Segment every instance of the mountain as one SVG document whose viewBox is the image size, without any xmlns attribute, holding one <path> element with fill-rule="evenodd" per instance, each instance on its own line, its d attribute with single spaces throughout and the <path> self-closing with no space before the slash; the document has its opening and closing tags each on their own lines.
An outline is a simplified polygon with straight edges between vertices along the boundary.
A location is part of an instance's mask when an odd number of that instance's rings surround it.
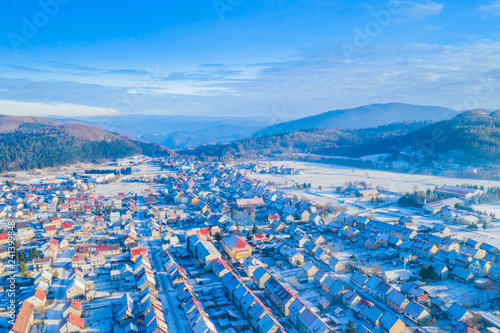
<svg viewBox="0 0 500 333">
<path fill-rule="evenodd" d="M 138 154 L 151 155 L 171 155 L 172 151 L 159 145 L 135 141 L 121 135 L 105 131 L 88 125 L 67 123 L 60 124 L 48 119 L 33 117 L 0 116 L 0 172 L 20 170 L 27 170 L 35 168 L 53 167 L 76 162 L 95 162 L 103 160 L 122 158 Z"/>
<path fill-rule="evenodd" d="M 378 141 L 384 138 L 393 137 L 408 133 L 416 129 L 429 124 L 429 122 L 409 122 L 407 123 L 399 123 L 381 126 L 373 128 L 351 130 L 339 129 L 309 129 L 278 134 L 274 135 L 249 138 L 226 144 L 202 145 L 197 147 L 180 149 L 175 151 L 180 155 L 188 157 L 201 157 L 199 158 L 214 157 L 219 159 L 242 158 L 250 158 L 264 155 L 271 156 L 287 153 L 316 153 L 319 151 L 344 147 L 355 147 L 360 146 L 366 143 Z"/>
<path fill-rule="evenodd" d="M 460 164 L 481 163 L 500 163 L 500 111 L 493 112 L 481 110 L 470 110 L 449 119 L 427 125 L 408 133 L 397 137 L 385 138 L 377 142 L 367 143 L 346 149 L 323 149 L 319 152 L 330 155 L 335 155 L 339 154 L 343 156 L 356 157 L 377 153 L 391 153 L 395 154 L 411 152 L 417 152 L 426 156 L 436 158 L 441 157 Z"/>
<path fill-rule="evenodd" d="M 269 126 L 255 133 L 254 137 L 270 135 L 287 132 L 312 128 L 341 129 L 356 129 L 381 126 L 393 123 L 413 121 L 439 121 L 449 119 L 458 112 L 446 108 L 433 106 L 424 106 L 395 103 L 389 103 L 387 104 L 376 104 L 358 107 L 359 108 L 332 111 Z"/>
<path fill-rule="evenodd" d="M 214 143 L 229 142 L 247 137 L 270 124 L 266 119 L 250 117 L 197 117 L 173 115 L 150 115 L 128 114 L 130 115 L 112 116 L 101 116 L 65 119 L 53 117 L 51 119 L 60 123 L 68 123 L 66 122 L 89 124 L 105 130 L 116 132 L 129 137 L 135 140 L 141 140 L 147 142 L 161 144 L 169 148 L 175 149 L 207 143 Z"/>
<path fill-rule="evenodd" d="M 461 165 L 480 164 L 487 165 L 495 163 L 500 165 L 500 111 L 493 112 L 481 110 L 472 110 L 457 115 L 453 118 L 436 122 L 418 122 L 398 123 L 371 128 L 359 129 L 309 129 L 251 138 L 227 144 L 205 145 L 189 149 L 182 149 L 175 151 L 180 155 L 204 158 L 230 159 L 235 158 L 249 158 L 265 156 L 275 157 L 281 154 L 312 154 L 323 157 L 359 158 L 370 155 L 385 154 L 385 162 L 407 162 L 413 165 L 432 165 L 438 162 L 442 164 L 453 163 Z"/>
</svg>

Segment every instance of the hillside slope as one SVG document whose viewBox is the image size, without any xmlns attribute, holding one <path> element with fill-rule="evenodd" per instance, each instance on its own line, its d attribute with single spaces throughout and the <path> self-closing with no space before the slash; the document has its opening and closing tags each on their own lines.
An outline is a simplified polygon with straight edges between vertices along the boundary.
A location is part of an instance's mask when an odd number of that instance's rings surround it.
<svg viewBox="0 0 500 333">
<path fill-rule="evenodd" d="M 309 129 L 278 134 L 245 139 L 227 144 L 204 145 L 192 148 L 179 149 L 175 152 L 181 155 L 192 157 L 214 157 L 219 159 L 238 158 L 249 158 L 261 155 L 276 155 L 284 153 L 316 153 L 321 150 L 336 149 L 344 147 L 355 147 L 360 146 L 366 143 L 373 142 L 389 137 L 398 136 L 409 132 L 426 125 L 429 122 L 412 122 L 408 123 L 399 123 L 381 126 L 374 128 L 352 130 L 336 129 Z"/>
<path fill-rule="evenodd" d="M 461 165 L 480 164 L 487 165 L 491 163 L 500 164 L 500 112 L 488 112 L 481 110 L 472 110 L 457 115 L 451 119 L 435 122 L 421 122 L 399 123 L 372 128 L 348 130 L 344 129 L 309 129 L 247 139 L 234 142 L 230 144 L 205 145 L 189 149 L 182 149 L 177 151 L 180 155 L 199 157 L 214 157 L 218 159 L 245 158 L 250 158 L 258 156 L 273 156 L 289 153 L 314 154 L 324 156 L 357 158 L 370 155 L 387 154 L 387 162 L 400 160 L 414 164 L 432 165 L 436 160 L 445 163 L 456 163 Z"/>
<path fill-rule="evenodd" d="M 420 121 L 439 121 L 451 118 L 456 112 L 446 108 L 431 106 L 423 106 L 395 103 L 390 103 L 386 104 L 374 104 L 351 109 L 331 111 L 287 122 L 276 124 L 268 127 L 255 133 L 253 137 L 272 135 L 287 132 L 312 128 L 341 129 L 356 129 L 380 126 L 399 122 Z"/>
<path fill-rule="evenodd" d="M 35 168 L 52 167 L 77 162 L 95 162 L 103 160 L 122 158 L 138 154 L 151 155 L 170 155 L 173 153 L 168 149 L 158 145 L 134 141 L 126 137 L 98 129 L 89 125 L 75 124 L 59 124 L 43 118 L 31 117 L 0 116 L 0 172 L 20 170 L 27 170 Z"/>
</svg>

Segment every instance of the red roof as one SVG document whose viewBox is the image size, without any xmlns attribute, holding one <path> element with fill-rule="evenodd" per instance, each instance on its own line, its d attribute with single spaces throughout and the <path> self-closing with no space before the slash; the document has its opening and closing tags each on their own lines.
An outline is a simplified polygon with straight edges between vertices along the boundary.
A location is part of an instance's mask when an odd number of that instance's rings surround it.
<svg viewBox="0 0 500 333">
<path fill-rule="evenodd" d="M 273 214 L 275 215 L 270 215 L 267 217 L 271 220 L 279 220 L 279 215 L 277 214 Z"/>
<path fill-rule="evenodd" d="M 8 234 L 6 233 L 1 233 L 0 236 L 0 240 L 7 240 L 8 238 Z"/>
<path fill-rule="evenodd" d="M 85 320 L 82 318 L 72 313 L 70 313 L 68 317 L 68 321 L 73 324 L 77 325 L 78 327 L 83 328 L 85 327 Z"/>
<path fill-rule="evenodd" d="M 38 298 L 42 300 L 45 300 L 46 296 L 46 293 L 42 290 L 37 288 L 34 295 Z"/>
<path fill-rule="evenodd" d="M 34 305 L 28 301 L 24 301 L 18 314 L 14 325 L 12 328 L 12 331 L 17 332 L 28 332 L 28 326 L 31 324 L 30 319 L 34 312 Z"/>
<path fill-rule="evenodd" d="M 147 249 L 143 248 L 137 248 L 139 249 L 135 249 L 131 250 L 131 255 L 132 257 L 136 257 L 142 254 L 143 254 L 147 255 L 148 253 Z"/>
<path fill-rule="evenodd" d="M 203 228 L 201 229 L 197 232 L 201 235 L 205 236 L 209 236 L 210 234 L 210 232 L 208 228 Z"/>
<path fill-rule="evenodd" d="M 237 235 L 233 234 L 232 235 L 224 239 L 223 240 L 224 244 L 226 244 L 226 246 L 232 250 L 252 249 L 251 248 L 251 247 L 244 239 Z"/>
<path fill-rule="evenodd" d="M 56 246 L 58 246 L 59 242 L 58 240 L 52 238 L 47 242 L 53 244 Z"/>
<path fill-rule="evenodd" d="M 53 217 L 55 218 L 51 218 L 51 222 L 61 222 L 61 218 L 59 217 Z"/>
<path fill-rule="evenodd" d="M 82 308 L 82 303 L 74 299 L 72 299 L 71 302 L 71 307 L 76 308 L 74 309 L 81 310 Z"/>
<path fill-rule="evenodd" d="M 56 226 L 55 225 L 51 225 L 51 226 L 44 227 L 45 231 L 49 231 L 56 230 Z"/>
<path fill-rule="evenodd" d="M 75 274 L 79 276 L 82 277 L 84 276 L 83 272 L 77 269 L 75 269 L 74 271 L 74 275 Z"/>
<path fill-rule="evenodd" d="M 109 245 L 100 245 L 96 246 L 96 252 L 105 252 L 109 250 Z"/>
<path fill-rule="evenodd" d="M 56 253 L 58 252 L 58 250 L 56 246 L 51 244 L 52 245 L 49 245 L 47 249 L 49 249 Z"/>
<path fill-rule="evenodd" d="M 71 223 L 63 223 L 62 226 L 63 229 L 69 229 L 73 227 Z"/>
</svg>

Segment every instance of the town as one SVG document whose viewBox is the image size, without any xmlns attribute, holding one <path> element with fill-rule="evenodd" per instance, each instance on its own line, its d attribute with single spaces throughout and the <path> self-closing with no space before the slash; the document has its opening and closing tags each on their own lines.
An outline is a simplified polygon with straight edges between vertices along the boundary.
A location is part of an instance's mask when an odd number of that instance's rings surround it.
<svg viewBox="0 0 500 333">
<path fill-rule="evenodd" d="M 456 333 L 500 333 L 500 223 L 495 215 L 471 208 L 489 189 L 483 186 L 457 186 L 451 183 L 427 188 L 427 195 L 440 199 L 414 207 L 401 204 L 402 193 L 370 185 L 361 175 L 356 182 L 340 175 L 336 183 L 326 175 L 320 175 L 319 185 L 294 180 L 307 177 L 308 170 L 278 164 L 204 162 L 170 157 L 154 158 L 141 156 L 95 166 L 90 169 L 20 180 L 15 177 L 4 177 L 0 197 L 0 289 L 0 331 L 20 333 L 35 332 L 98 332 L 129 333 L 192 332 L 196 333 L 233 332 L 364 333 L 449 332 Z"/>
</svg>

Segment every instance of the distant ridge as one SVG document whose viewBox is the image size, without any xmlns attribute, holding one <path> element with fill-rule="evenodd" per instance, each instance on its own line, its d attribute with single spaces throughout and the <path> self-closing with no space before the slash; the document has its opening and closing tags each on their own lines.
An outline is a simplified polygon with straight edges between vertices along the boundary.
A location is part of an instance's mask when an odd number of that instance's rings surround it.
<svg viewBox="0 0 500 333">
<path fill-rule="evenodd" d="M 398 123 L 414 121 L 439 121 L 451 118 L 457 114 L 457 112 L 447 108 L 432 106 L 425 106 L 397 103 L 389 103 L 385 104 L 375 104 L 349 109 L 330 111 L 316 115 L 298 119 L 293 121 L 285 122 L 269 126 L 255 133 L 252 137 L 271 135 L 288 132 L 313 128 L 334 129 L 355 129 L 375 127 L 394 123 Z"/>
</svg>

